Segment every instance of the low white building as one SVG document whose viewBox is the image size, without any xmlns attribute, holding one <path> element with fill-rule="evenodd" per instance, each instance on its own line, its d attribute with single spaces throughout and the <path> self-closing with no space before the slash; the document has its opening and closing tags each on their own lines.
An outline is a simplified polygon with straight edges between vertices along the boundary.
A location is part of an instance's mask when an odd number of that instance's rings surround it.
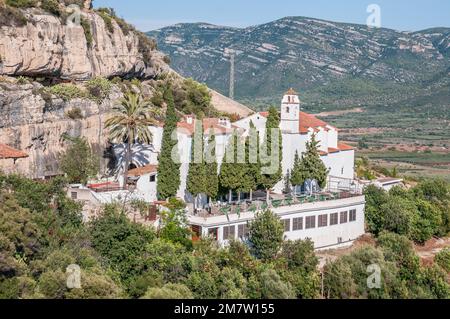
<svg viewBox="0 0 450 319">
<path fill-rule="evenodd" d="M 315 135 L 318 142 L 322 160 L 329 170 L 328 196 L 322 200 L 303 203 L 299 202 L 286 204 L 272 210 L 282 219 L 286 226 L 286 239 L 299 239 L 312 238 L 317 249 L 321 249 L 348 245 L 354 240 L 364 234 L 364 211 L 365 203 L 364 196 L 360 195 L 361 188 L 354 181 L 354 167 L 355 153 L 354 148 L 339 141 L 339 130 L 312 115 L 301 111 L 299 96 L 291 89 L 283 97 L 280 110 L 281 120 L 283 162 L 282 167 L 284 175 L 292 169 L 296 152 L 300 155 L 306 151 L 306 143 Z M 148 146 L 137 145 L 133 147 L 135 154 L 132 160 L 133 169 L 129 173 L 130 178 L 136 182 L 136 192 L 147 202 L 158 202 L 156 193 L 158 156 L 161 149 L 163 125 L 150 127 L 153 134 L 153 144 Z M 239 214 L 226 214 L 215 211 L 202 216 L 190 214 L 188 218 L 197 236 L 213 235 L 221 244 L 226 244 L 231 238 L 245 238 L 247 223 L 253 219 L 256 211 L 251 212 L 245 211 Z M 214 131 L 216 139 L 216 153 L 219 169 L 223 159 L 228 142 L 234 130 L 238 129 L 244 134 L 248 134 L 252 122 L 263 139 L 265 135 L 265 128 L 268 112 L 259 112 L 233 123 L 228 119 L 208 118 L 202 120 L 206 143 L 211 127 Z M 194 116 L 186 116 L 178 124 L 178 148 L 182 163 L 180 169 L 180 186 L 176 196 L 192 206 L 193 199 L 186 189 L 192 142 L 197 120 Z M 273 189 L 274 195 L 283 193 L 284 182 L 280 181 Z M 123 147 L 117 145 L 116 152 L 119 158 Z"/>
</svg>

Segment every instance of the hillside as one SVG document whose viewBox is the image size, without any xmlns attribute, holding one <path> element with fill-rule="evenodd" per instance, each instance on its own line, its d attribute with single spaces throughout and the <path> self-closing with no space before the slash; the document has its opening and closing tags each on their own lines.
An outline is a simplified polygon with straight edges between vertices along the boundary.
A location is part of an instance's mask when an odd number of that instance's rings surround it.
<svg viewBox="0 0 450 319">
<path fill-rule="evenodd" d="M 432 103 L 441 108 L 448 105 L 450 94 L 449 78 L 450 66 L 450 28 L 439 28 L 410 33 L 384 29 L 369 29 L 363 25 L 338 23 L 302 17 L 288 17 L 270 23 L 242 29 L 217 26 L 203 23 L 181 24 L 146 33 L 157 40 L 159 48 L 171 58 L 171 65 L 178 73 L 205 83 L 223 94 L 228 95 L 230 63 L 225 49 L 236 50 L 236 84 L 235 95 L 238 101 L 257 107 L 263 107 L 270 103 L 278 104 L 280 95 L 289 87 L 294 87 L 301 92 L 305 107 L 314 110 L 347 108 L 351 106 L 394 105 L 416 99 L 418 104 Z"/>
<path fill-rule="evenodd" d="M 0 0 L 0 141 L 26 152 L 30 156 L 14 166 L 16 171 L 33 178 L 41 178 L 58 174 L 60 154 L 68 147 L 64 136 L 84 136 L 101 159 L 101 173 L 108 174 L 108 134 L 103 128 L 105 122 L 124 93 L 130 90 L 141 93 L 145 98 L 151 99 L 155 106 L 163 108 L 159 96 L 170 80 L 176 96 L 176 107 L 180 113 L 193 113 L 203 116 L 221 116 L 229 110 L 245 116 L 250 110 L 224 97 L 193 81 L 182 78 L 169 67 L 165 55 L 157 50 L 156 44 L 119 17 L 110 9 L 93 9 L 91 0 L 58 0 L 36 1 Z M 71 13 L 68 4 L 78 4 L 80 8 L 80 25 L 67 25 L 67 19 Z M 191 95 L 199 98 L 194 101 L 190 100 Z"/>
</svg>

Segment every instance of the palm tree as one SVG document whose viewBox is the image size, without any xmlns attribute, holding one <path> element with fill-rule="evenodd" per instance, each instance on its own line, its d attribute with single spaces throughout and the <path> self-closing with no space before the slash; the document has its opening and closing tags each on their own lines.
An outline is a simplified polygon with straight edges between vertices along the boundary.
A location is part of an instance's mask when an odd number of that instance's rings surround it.
<svg viewBox="0 0 450 319">
<path fill-rule="evenodd" d="M 151 105 L 149 101 L 143 99 L 141 95 L 128 91 L 117 106 L 113 108 L 115 114 L 105 121 L 105 126 L 109 131 L 110 138 L 113 142 L 122 143 L 126 143 L 126 150 L 124 174 L 125 187 L 127 182 L 129 166 L 131 159 L 131 145 L 136 142 L 148 144 L 152 141 L 152 135 L 148 127 L 155 123 L 155 121 L 151 116 L 152 114 Z"/>
</svg>

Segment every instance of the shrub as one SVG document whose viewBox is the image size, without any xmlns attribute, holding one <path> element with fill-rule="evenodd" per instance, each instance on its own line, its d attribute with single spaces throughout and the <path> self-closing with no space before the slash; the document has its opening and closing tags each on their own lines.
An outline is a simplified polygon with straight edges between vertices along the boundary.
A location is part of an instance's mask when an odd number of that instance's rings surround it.
<svg viewBox="0 0 450 319">
<path fill-rule="evenodd" d="M 109 95 L 111 91 L 112 85 L 111 81 L 102 77 L 97 77 L 90 80 L 86 83 L 86 87 L 90 96 L 90 98 L 99 103 L 103 102 L 103 100 L 107 98 Z"/>
<path fill-rule="evenodd" d="M 57 0 L 42 0 L 41 4 L 41 8 L 46 11 L 51 13 L 59 17 L 60 15 L 61 17 L 61 10 L 59 4 Z"/>
<path fill-rule="evenodd" d="M 450 248 L 446 247 L 448 248 L 446 248 L 438 253 L 435 257 L 435 263 L 437 263 L 437 264 L 448 272 L 450 273 Z"/>
<path fill-rule="evenodd" d="M 19 8 L 28 8 L 35 7 L 37 4 L 37 0 L 6 0 L 6 4 L 12 7 Z"/>
<path fill-rule="evenodd" d="M 29 79 L 23 76 L 19 76 L 17 79 L 17 84 L 21 85 L 28 84 L 30 83 Z"/>
<path fill-rule="evenodd" d="M 166 54 L 163 58 L 163 61 L 167 64 L 169 65 L 171 62 L 171 60 L 169 56 L 167 55 Z"/>
<path fill-rule="evenodd" d="M 283 225 L 278 217 L 270 209 L 257 214 L 255 219 L 249 224 L 249 239 L 251 246 L 252 253 L 258 258 L 265 260 L 269 260 L 275 257 L 280 250 L 283 241 L 284 229 Z"/>
<path fill-rule="evenodd" d="M 45 101 L 46 99 L 45 94 L 46 96 L 46 94 L 55 96 L 62 99 L 66 102 L 76 98 L 85 98 L 86 96 L 85 92 L 78 87 L 74 85 L 70 84 L 59 84 L 54 86 L 45 88 L 41 91 L 44 95 L 43 97 Z"/>
<path fill-rule="evenodd" d="M 94 177 L 98 172 L 99 167 L 98 160 L 93 154 L 91 148 L 86 139 L 80 138 L 71 138 L 72 145 L 67 150 L 61 157 L 60 164 L 61 171 L 65 173 L 70 183 L 79 183 L 86 184 L 89 178 Z"/>
<path fill-rule="evenodd" d="M 7 6 L 2 6 L 0 2 L 0 26 L 4 26 L 19 27 L 25 26 L 27 23 L 27 19 L 23 13 L 18 9 L 13 7 Z"/>
<path fill-rule="evenodd" d="M 92 33 L 91 26 L 88 20 L 83 17 L 82 16 L 80 22 L 85 34 L 85 36 L 88 48 L 91 48 L 93 44 L 93 37 Z"/>
<path fill-rule="evenodd" d="M 167 284 L 161 288 L 150 288 L 147 292 L 142 299 L 193 299 L 193 295 L 189 288 L 184 285 L 180 284 Z"/>
<path fill-rule="evenodd" d="M 103 20 L 105 24 L 107 30 L 111 33 L 115 32 L 114 31 L 114 26 L 112 22 L 113 20 L 111 16 L 106 12 L 104 10 L 100 10 L 99 8 L 98 13 Z"/>
<path fill-rule="evenodd" d="M 66 116 L 71 119 L 73 120 L 77 120 L 85 118 L 84 117 L 80 108 L 76 107 L 66 112 Z"/>
</svg>

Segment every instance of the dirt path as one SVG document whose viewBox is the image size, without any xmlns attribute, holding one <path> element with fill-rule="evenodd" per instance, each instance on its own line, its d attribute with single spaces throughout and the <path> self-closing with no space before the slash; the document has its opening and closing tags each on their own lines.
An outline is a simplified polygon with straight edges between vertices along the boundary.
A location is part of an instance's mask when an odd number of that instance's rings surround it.
<svg viewBox="0 0 450 319">
<path fill-rule="evenodd" d="M 418 245 L 415 245 L 415 249 L 417 253 L 424 263 L 428 264 L 432 263 L 436 254 L 437 254 L 445 248 L 450 247 L 450 237 L 446 237 L 448 238 L 433 239 L 429 240 L 426 244 L 422 246 Z"/>
<path fill-rule="evenodd" d="M 351 113 L 362 113 L 365 111 L 361 108 L 352 108 L 354 109 L 341 110 L 325 112 L 315 114 L 315 116 L 323 117 L 334 116 L 339 116 Z"/>
</svg>

